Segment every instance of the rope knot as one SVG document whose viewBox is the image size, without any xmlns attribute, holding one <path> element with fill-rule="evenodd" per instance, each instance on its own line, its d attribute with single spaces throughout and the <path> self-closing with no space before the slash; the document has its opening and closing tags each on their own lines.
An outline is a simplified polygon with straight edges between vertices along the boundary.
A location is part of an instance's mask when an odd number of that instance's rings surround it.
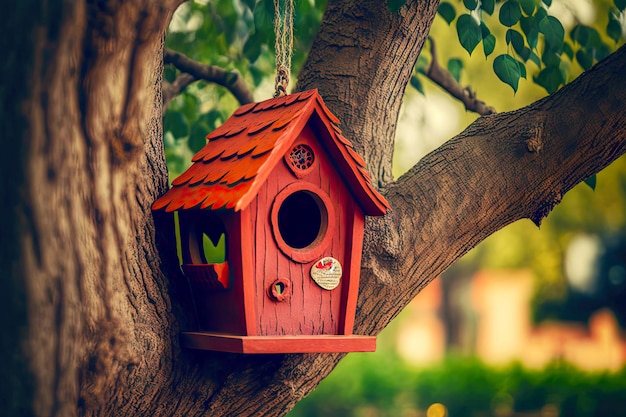
<svg viewBox="0 0 626 417">
<path fill-rule="evenodd" d="M 286 96 L 287 94 L 287 87 L 289 83 L 289 70 L 285 65 L 280 65 L 277 70 L 277 73 L 275 81 L 275 89 L 274 98 Z"/>
</svg>

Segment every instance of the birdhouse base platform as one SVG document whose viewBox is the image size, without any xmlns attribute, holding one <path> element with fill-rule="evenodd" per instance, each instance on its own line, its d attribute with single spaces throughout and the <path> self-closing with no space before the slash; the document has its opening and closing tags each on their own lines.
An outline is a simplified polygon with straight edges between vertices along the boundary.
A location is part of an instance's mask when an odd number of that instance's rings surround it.
<svg viewBox="0 0 626 417">
<path fill-rule="evenodd" d="M 250 354 L 304 353 L 327 353 L 350 352 L 374 352 L 376 348 L 376 337 L 359 335 L 321 335 L 299 336 L 243 336 L 197 332 L 182 332 L 181 337 L 183 346 L 194 349 Z"/>
</svg>

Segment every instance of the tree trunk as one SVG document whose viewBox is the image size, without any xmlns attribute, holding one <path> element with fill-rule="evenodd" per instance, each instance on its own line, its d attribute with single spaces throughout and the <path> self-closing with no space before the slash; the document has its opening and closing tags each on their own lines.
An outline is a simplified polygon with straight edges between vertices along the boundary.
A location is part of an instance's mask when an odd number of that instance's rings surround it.
<svg viewBox="0 0 626 417">
<path fill-rule="evenodd" d="M 2 72 L 2 126 L 4 145 L 0 158 L 2 215 L 0 264 L 5 275 L 1 282 L 2 352 L 7 361 L 0 372 L 0 396 L 6 415 L 64 416 L 69 415 L 232 416 L 285 414 L 332 370 L 343 354 L 241 355 L 181 350 L 177 334 L 191 323 L 188 295 L 167 242 L 162 242 L 164 257 L 159 257 L 149 204 L 165 190 L 167 178 L 161 139 L 161 67 L 164 30 L 178 1 L 151 2 L 134 0 L 124 2 L 21 2 L 2 18 L 3 42 L 12 42 Z M 335 2 L 330 2 L 322 27 L 300 80 L 300 87 L 319 87 L 329 107 L 341 118 L 343 130 L 365 156 L 370 170 L 394 209 L 387 217 L 367 221 L 356 331 L 376 335 L 425 285 L 485 237 L 517 219 L 530 218 L 538 224 L 568 189 L 626 152 L 626 52 L 624 48 L 560 92 L 519 111 L 485 117 L 429 155 L 396 182 L 391 182 L 391 154 L 400 100 L 438 3 L 410 1 L 396 14 L 389 13 L 382 2 Z"/>
</svg>

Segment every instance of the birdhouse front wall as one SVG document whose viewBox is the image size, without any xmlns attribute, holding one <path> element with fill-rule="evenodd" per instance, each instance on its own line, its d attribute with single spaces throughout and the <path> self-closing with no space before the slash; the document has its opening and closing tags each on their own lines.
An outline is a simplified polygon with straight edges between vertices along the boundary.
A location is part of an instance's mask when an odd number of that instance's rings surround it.
<svg viewBox="0 0 626 417">
<path fill-rule="evenodd" d="M 255 198 L 248 207 L 255 243 L 251 261 L 255 272 L 254 285 L 255 309 L 258 317 L 256 335 L 321 335 L 350 334 L 352 319 L 347 319 L 350 329 L 346 328 L 346 301 L 352 280 L 358 282 L 358 265 L 360 261 L 361 241 L 353 242 L 354 224 L 360 225 L 362 234 L 363 215 L 333 163 L 316 137 L 315 130 L 308 125 L 286 153 L 284 160 L 275 166 Z M 312 268 L 328 257 L 334 258 L 343 270 L 337 286 L 332 289 L 324 289 L 310 277 Z"/>
</svg>

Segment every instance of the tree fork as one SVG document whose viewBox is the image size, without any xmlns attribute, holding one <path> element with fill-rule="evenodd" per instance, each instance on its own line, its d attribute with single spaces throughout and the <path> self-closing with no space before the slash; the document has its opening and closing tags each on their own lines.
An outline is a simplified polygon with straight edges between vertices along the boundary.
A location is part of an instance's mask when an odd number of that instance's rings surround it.
<svg viewBox="0 0 626 417">
<path fill-rule="evenodd" d="M 366 317 L 373 314 L 383 317 L 382 321 L 362 321 L 357 331 L 364 334 L 377 333 L 426 285 L 460 257 L 488 236 L 514 221 L 526 218 L 539 225 L 542 220 L 572 187 L 605 167 L 626 152 L 626 115 L 622 110 L 626 104 L 626 47 L 622 47 L 612 55 L 554 94 L 516 111 L 485 116 L 477 120 L 464 131 L 428 155 L 383 192 L 394 211 L 383 219 L 368 218 L 363 262 L 361 297 L 361 314 Z M 394 299 L 397 303 L 370 303 L 363 301 L 373 297 Z"/>
</svg>

